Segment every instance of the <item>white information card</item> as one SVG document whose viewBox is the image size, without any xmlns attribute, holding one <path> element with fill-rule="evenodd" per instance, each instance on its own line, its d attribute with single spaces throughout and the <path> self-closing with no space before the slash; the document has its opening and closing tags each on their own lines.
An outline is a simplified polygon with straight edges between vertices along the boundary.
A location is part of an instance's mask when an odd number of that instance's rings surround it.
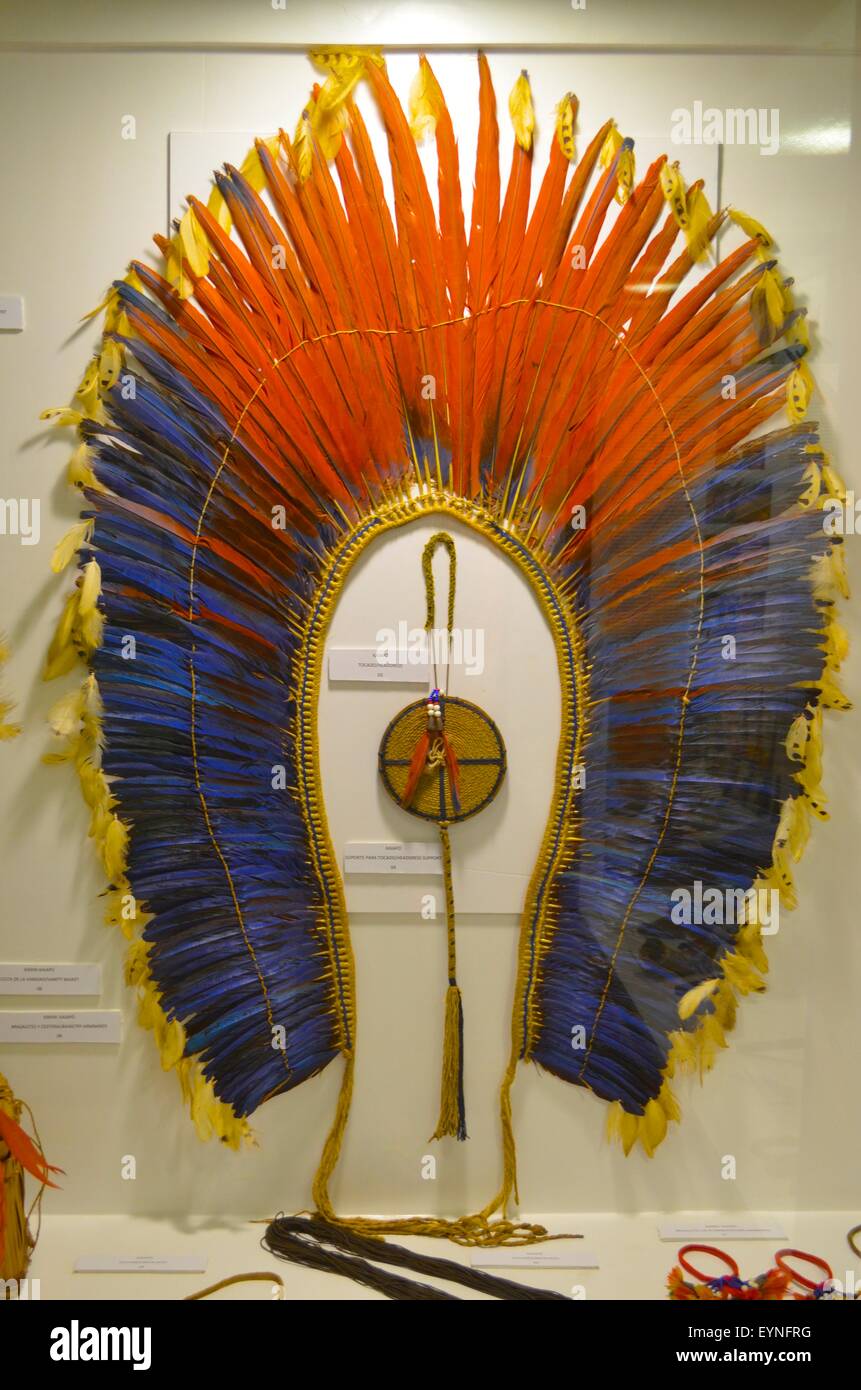
<svg viewBox="0 0 861 1390">
<path fill-rule="evenodd" d="M 442 875 L 442 859 L 440 846 L 431 842 L 396 842 L 374 841 L 369 842 L 347 841 L 344 850 L 344 873 L 349 874 L 391 874 Z"/>
<path fill-rule="evenodd" d="M 697 1222 L 690 1220 L 681 1222 L 663 1223 L 658 1228 L 659 1238 L 663 1241 L 680 1242 L 726 1240 L 786 1240 L 786 1231 L 780 1222 L 739 1222 L 725 1221 Z"/>
<path fill-rule="evenodd" d="M 416 662 L 407 652 L 399 651 L 387 655 L 385 661 L 381 660 L 379 648 L 371 647 L 330 648 L 328 654 L 328 673 L 330 682 L 395 683 L 427 687 L 430 682 L 430 667 L 426 660 Z"/>
<path fill-rule="evenodd" d="M 121 1012 L 117 1010 L 84 1010 L 68 1012 L 0 1011 L 0 1043 L 83 1043 L 116 1044 L 121 1041 Z"/>
<path fill-rule="evenodd" d="M 475 1249 L 470 1252 L 470 1261 L 473 1267 L 488 1268 L 534 1268 L 599 1269 L 599 1261 L 596 1253 L 573 1242 L 553 1242 L 521 1247 L 502 1247 L 483 1249 Z"/>
<path fill-rule="evenodd" d="M 128 1272 L 162 1272 L 203 1273 L 207 1267 L 207 1257 L 195 1255 L 136 1255 L 130 1256 L 108 1255 L 88 1255 L 79 1257 L 75 1262 L 74 1269 L 76 1273 Z"/>
<path fill-rule="evenodd" d="M 50 962 L 18 963 L 0 962 L 0 994 L 15 995 L 34 995 L 38 994 L 61 995 L 97 996 L 101 993 L 102 981 L 102 965 L 95 963 L 80 963 L 62 964 Z"/>
</svg>

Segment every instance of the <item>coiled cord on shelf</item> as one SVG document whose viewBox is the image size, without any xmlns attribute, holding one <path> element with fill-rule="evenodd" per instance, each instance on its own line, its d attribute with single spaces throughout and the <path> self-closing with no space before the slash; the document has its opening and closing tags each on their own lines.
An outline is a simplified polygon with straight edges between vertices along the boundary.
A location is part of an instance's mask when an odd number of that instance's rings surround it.
<svg viewBox="0 0 861 1390">
<path fill-rule="evenodd" d="M 379 1238 L 367 1237 L 316 1216 L 279 1216 L 268 1227 L 262 1241 L 263 1248 L 274 1255 L 299 1265 L 345 1276 L 396 1300 L 458 1300 L 458 1296 L 379 1268 L 380 1264 L 405 1268 L 413 1272 L 451 1282 L 498 1299 L 527 1301 L 548 1300 L 570 1301 L 566 1296 L 552 1290 L 540 1289 L 486 1273 L 448 1259 L 420 1254 Z"/>
</svg>

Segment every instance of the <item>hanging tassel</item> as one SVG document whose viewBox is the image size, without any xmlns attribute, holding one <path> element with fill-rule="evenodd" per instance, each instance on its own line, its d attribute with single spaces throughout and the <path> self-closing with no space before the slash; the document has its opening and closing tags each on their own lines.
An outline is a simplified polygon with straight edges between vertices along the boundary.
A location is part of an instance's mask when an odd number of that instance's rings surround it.
<svg viewBox="0 0 861 1390">
<path fill-rule="evenodd" d="M 439 822 L 446 904 L 449 985 L 446 994 L 440 1108 L 437 1126 L 432 1138 L 437 1139 L 450 1136 L 462 1141 L 467 1138 L 465 1114 L 463 1068 L 463 1017 L 462 1000 L 456 977 L 455 925 L 450 846 L 447 822 Z"/>
<path fill-rule="evenodd" d="M 465 1115 L 463 1075 L 463 1014 L 461 993 L 456 983 L 450 983 L 446 993 L 440 1109 L 436 1130 L 431 1137 L 437 1139 L 450 1136 L 462 1141 L 467 1138 Z"/>
</svg>

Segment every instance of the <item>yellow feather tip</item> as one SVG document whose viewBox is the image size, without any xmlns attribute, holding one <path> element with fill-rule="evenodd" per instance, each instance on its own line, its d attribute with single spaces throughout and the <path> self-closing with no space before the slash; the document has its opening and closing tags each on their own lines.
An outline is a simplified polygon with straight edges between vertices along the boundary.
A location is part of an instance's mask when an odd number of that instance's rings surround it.
<svg viewBox="0 0 861 1390">
<path fill-rule="evenodd" d="M 532 147 L 535 128 L 535 114 L 528 74 L 523 70 L 515 82 L 509 97 L 509 111 L 514 131 L 516 143 L 528 153 Z"/>
<path fill-rule="evenodd" d="M 679 1002 L 678 1009 L 679 1018 L 685 1020 L 691 1016 L 705 1000 L 711 997 L 720 982 L 719 978 L 712 978 L 689 990 Z"/>
</svg>

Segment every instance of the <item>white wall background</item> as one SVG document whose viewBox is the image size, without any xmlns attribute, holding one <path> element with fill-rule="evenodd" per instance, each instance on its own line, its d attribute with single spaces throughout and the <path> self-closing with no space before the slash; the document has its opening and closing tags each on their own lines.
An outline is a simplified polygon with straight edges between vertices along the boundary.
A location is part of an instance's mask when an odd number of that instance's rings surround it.
<svg viewBox="0 0 861 1390">
<path fill-rule="evenodd" d="M 691 105 L 779 107 L 782 145 L 774 159 L 744 147 L 724 151 L 721 197 L 760 217 L 780 239 L 781 261 L 812 308 L 823 433 L 851 487 L 861 491 L 857 446 L 857 152 L 846 148 L 858 113 L 853 4 L 704 5 L 589 3 L 583 12 L 557 1 L 530 5 L 291 5 L 282 13 L 265 4 L 0 4 L 0 292 L 26 296 L 27 330 L 0 336 L 0 495 L 42 498 L 42 540 L 37 547 L 0 537 L 0 622 L 14 645 L 5 680 L 20 700 L 25 735 L 1 749 L 3 850 L 0 960 L 102 960 L 105 1007 L 128 1007 L 121 979 L 121 941 L 101 926 L 101 876 L 86 838 L 86 814 L 70 773 L 41 765 L 47 710 L 63 686 L 43 687 L 38 672 L 65 590 L 48 571 L 51 548 L 76 514 L 63 480 L 70 440 L 39 426 L 39 410 L 67 400 L 94 345 L 94 329 L 77 324 L 131 257 L 148 255 L 149 234 L 166 226 L 168 132 L 292 127 L 312 76 L 305 57 L 286 49 L 312 41 L 498 45 L 491 58 L 505 130 L 505 97 L 520 67 L 528 66 L 546 138 L 554 103 L 569 88 L 580 96 L 580 146 L 610 113 L 624 130 L 668 139 L 671 109 Z M 743 1005 L 733 1041 L 704 1086 L 678 1083 L 685 1118 L 652 1161 L 608 1149 L 603 1139 L 604 1108 L 584 1092 L 522 1069 L 514 1095 L 524 1206 L 538 1211 L 857 1206 L 861 1119 L 857 1079 L 859 947 L 855 875 L 859 778 L 857 718 L 829 716 L 826 778 L 834 820 L 817 830 L 798 877 L 802 905 L 771 942 L 771 989 Z M 484 818 L 456 832 L 456 852 L 478 869 L 511 874 L 509 910 L 462 919 L 458 942 L 466 1004 L 470 1143 L 437 1145 L 438 1181 L 419 1177 L 438 1097 L 443 935 L 382 885 L 376 902 L 355 901 L 360 1043 L 354 1110 L 335 1194 L 342 1211 L 467 1210 L 487 1200 L 497 1181 L 496 1089 L 505 1058 L 516 945 L 514 916 L 547 809 L 541 798 L 558 730 L 558 695 L 548 636 L 531 596 L 504 560 L 464 535 L 461 621 L 487 627 L 488 673 L 461 686 L 500 719 L 512 762 L 508 792 Z M 254 1117 L 260 1148 L 238 1156 L 198 1143 L 179 1096 L 129 1009 L 121 1048 L 5 1048 L 0 1067 L 34 1108 L 49 1156 L 68 1172 L 51 1210 L 258 1214 L 302 1206 L 335 1103 L 340 1063 Z M 373 771 L 376 741 L 390 714 L 414 694 L 386 689 L 323 691 L 323 766 L 336 840 L 392 834 L 407 819 L 382 802 Z M 365 643 L 394 616 L 421 623 L 420 524 L 369 552 L 342 599 L 331 637 L 339 646 Z M 476 125 L 474 59 L 450 51 L 435 56 L 469 169 Z M 517 612 L 517 642 L 537 654 L 531 700 L 504 694 L 498 673 L 511 669 L 509 608 Z M 414 51 L 391 58 L 393 78 L 404 96 L 416 62 Z M 119 1164 L 126 1153 L 137 1156 L 137 1181 L 122 1182 Z M 721 1181 L 724 1154 L 738 1158 L 738 1181 Z M 125 114 L 137 117 L 137 140 L 119 138 Z M 401 591 L 395 613 L 387 580 L 390 563 Z"/>
</svg>

